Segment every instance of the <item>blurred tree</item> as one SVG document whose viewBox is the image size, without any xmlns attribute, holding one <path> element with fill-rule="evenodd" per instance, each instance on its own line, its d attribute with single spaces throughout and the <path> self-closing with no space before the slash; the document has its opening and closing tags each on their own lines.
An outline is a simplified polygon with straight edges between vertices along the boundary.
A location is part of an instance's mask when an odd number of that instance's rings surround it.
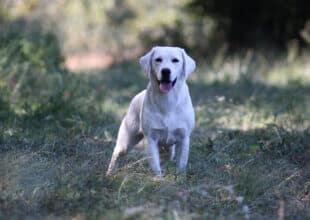
<svg viewBox="0 0 310 220">
<path fill-rule="evenodd" d="M 47 105 L 56 96 L 62 96 L 64 86 L 63 79 L 67 73 L 63 67 L 63 57 L 55 34 L 43 30 L 40 23 L 36 21 L 30 21 L 20 18 L 18 19 L 6 19 L 0 27 L 0 105 L 7 105 L 6 109 L 0 108 L 0 111 L 8 112 L 8 108 L 13 108 L 17 111 L 32 111 L 36 110 L 41 106 Z"/>
<path fill-rule="evenodd" d="M 124 24 L 127 20 L 135 18 L 135 16 L 136 16 L 134 11 L 128 3 L 124 0 L 115 0 L 113 7 L 107 10 L 106 12 L 107 18 L 110 24 L 113 25 L 120 25 Z"/>
<path fill-rule="evenodd" d="M 285 1 L 277 0 L 256 0 L 252 1 L 244 0 L 191 0 L 186 7 L 193 13 L 199 16 L 210 16 L 217 20 L 218 24 L 217 31 L 225 31 L 226 39 L 228 40 L 232 47 L 247 46 L 254 46 L 258 43 L 269 42 L 276 46 L 285 47 L 287 41 L 296 38 L 300 39 L 299 33 L 305 25 L 306 21 L 310 19 L 310 0 L 289 0 Z"/>
</svg>

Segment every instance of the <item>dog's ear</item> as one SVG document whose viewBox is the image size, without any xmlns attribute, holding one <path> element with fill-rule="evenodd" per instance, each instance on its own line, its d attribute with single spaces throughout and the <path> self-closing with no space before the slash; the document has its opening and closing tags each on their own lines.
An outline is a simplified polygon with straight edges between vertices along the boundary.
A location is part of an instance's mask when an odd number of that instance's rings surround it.
<svg viewBox="0 0 310 220">
<path fill-rule="evenodd" d="M 196 64 L 194 60 L 189 56 L 187 54 L 184 49 L 181 49 L 183 60 L 183 66 L 185 77 L 186 78 L 195 70 L 196 66 Z"/>
<path fill-rule="evenodd" d="M 154 46 L 150 51 L 140 58 L 139 62 L 141 67 L 145 73 L 149 78 L 151 71 L 151 62 L 154 51 Z"/>
</svg>

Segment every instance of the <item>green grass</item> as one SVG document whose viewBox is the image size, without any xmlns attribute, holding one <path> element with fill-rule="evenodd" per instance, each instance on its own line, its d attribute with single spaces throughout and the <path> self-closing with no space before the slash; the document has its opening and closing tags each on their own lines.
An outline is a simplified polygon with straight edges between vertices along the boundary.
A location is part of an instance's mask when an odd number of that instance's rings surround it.
<svg viewBox="0 0 310 220">
<path fill-rule="evenodd" d="M 18 43 L 23 46 L 11 49 L 8 45 L 1 48 L 0 75 L 0 219 L 69 219 L 73 217 L 93 219 L 277 219 L 283 214 L 286 219 L 306 219 L 310 217 L 309 208 L 310 172 L 309 161 L 310 129 L 310 90 L 309 55 L 303 55 L 290 62 L 283 58 L 269 58 L 263 53 L 256 52 L 251 55 L 240 55 L 228 58 L 224 56 L 209 62 L 198 62 L 198 70 L 190 77 L 189 84 L 196 114 L 196 126 L 191 139 L 191 149 L 187 173 L 183 176 L 175 176 L 175 165 L 171 163 L 164 167 L 164 180 L 153 179 L 143 153 L 134 152 L 127 156 L 121 169 L 113 177 L 104 177 L 115 142 L 118 127 L 132 97 L 146 87 L 147 81 L 136 61 L 117 64 L 106 70 L 89 73 L 71 73 L 59 66 L 44 61 L 45 56 L 34 58 L 25 49 L 25 44 L 44 55 L 44 45 L 37 50 L 29 39 Z"/>
</svg>

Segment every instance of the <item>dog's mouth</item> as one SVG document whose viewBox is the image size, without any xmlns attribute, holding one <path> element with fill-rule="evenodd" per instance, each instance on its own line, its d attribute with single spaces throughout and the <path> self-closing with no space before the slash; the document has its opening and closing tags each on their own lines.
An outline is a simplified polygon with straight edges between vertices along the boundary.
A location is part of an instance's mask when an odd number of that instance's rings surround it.
<svg viewBox="0 0 310 220">
<path fill-rule="evenodd" d="M 177 80 L 177 78 L 174 78 L 176 79 L 172 81 L 168 80 L 158 80 L 159 88 L 162 93 L 168 93 L 174 86 Z"/>
</svg>

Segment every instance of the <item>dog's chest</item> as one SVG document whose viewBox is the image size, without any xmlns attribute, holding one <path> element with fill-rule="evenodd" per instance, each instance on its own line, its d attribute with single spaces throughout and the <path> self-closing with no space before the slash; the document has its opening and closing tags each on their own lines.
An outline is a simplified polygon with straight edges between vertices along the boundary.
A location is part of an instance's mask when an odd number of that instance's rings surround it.
<svg viewBox="0 0 310 220">
<path fill-rule="evenodd" d="M 159 145 L 166 146 L 172 145 L 182 141 L 185 136 L 189 136 L 194 124 L 194 112 L 191 103 L 186 99 L 182 103 L 177 105 L 174 103 L 164 106 L 161 105 L 166 103 L 164 102 L 158 102 L 159 104 L 154 104 L 150 102 L 151 98 L 145 100 L 142 110 L 141 119 L 141 130 L 144 135 L 148 138 L 159 143 Z"/>
<path fill-rule="evenodd" d="M 151 128 L 150 135 L 152 139 L 157 141 L 161 146 L 170 146 L 174 144 L 175 144 L 183 139 L 185 135 L 185 129 L 183 128 L 178 128 L 171 130 L 168 128 Z"/>
</svg>

